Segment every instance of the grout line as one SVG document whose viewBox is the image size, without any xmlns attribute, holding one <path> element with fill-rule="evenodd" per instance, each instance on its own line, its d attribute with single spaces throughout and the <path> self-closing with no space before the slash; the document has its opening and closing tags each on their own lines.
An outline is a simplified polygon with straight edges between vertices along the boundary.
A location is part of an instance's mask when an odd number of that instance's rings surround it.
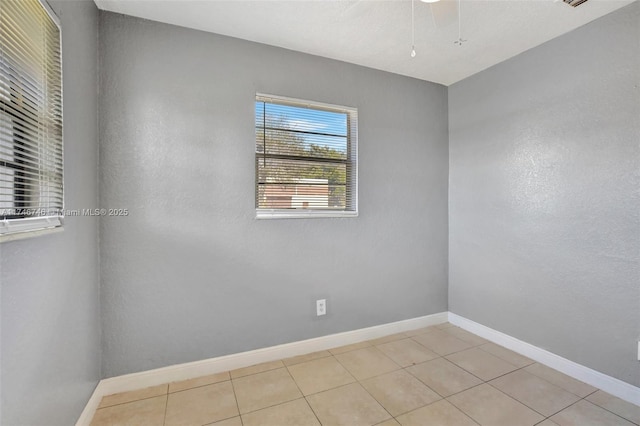
<svg viewBox="0 0 640 426">
<path fill-rule="evenodd" d="M 235 402 L 236 404 L 236 406 L 238 413 L 239 418 L 240 416 L 241 422 L 243 425 L 242 417 L 239 408 L 239 406 L 236 393 L 233 379 L 231 378 L 230 380 L 234 397 Z"/>
<path fill-rule="evenodd" d="M 258 411 L 273 407 L 300 399 L 305 397 L 301 390 L 301 397 L 299 397 L 289 400 L 273 404 L 253 410 L 244 413 L 240 413 L 239 406 L 237 402 L 237 396 L 236 399 L 236 404 L 238 408 L 239 416 L 257 412 Z M 269 370 L 263 372 L 255 373 L 247 376 L 243 376 L 237 379 L 240 379 L 251 376 L 268 372 L 275 370 Z M 291 376 L 288 370 L 289 375 L 294 382 L 298 388 L 300 390 L 295 381 Z M 233 385 L 233 378 L 232 381 L 232 386 L 234 390 L 234 398 L 235 396 L 235 388 Z M 285 367 L 281 367 L 277 369 L 283 368 L 287 368 Z"/>
<path fill-rule="evenodd" d="M 487 342 L 476 347 L 498 358 L 515 366 L 512 362 L 502 357 L 487 350 L 482 348 L 482 346 L 486 346 L 487 345 L 492 344 L 513 353 L 514 354 L 525 359 L 527 359 L 531 362 L 523 366 L 517 368 L 524 368 L 535 363 L 537 361 L 532 360 L 529 358 L 519 354 L 493 342 Z"/>
<path fill-rule="evenodd" d="M 540 415 L 543 417 L 543 420 L 549 417 L 547 415 L 538 411 L 534 408 L 526 404 L 525 402 L 521 401 L 505 392 L 488 382 L 485 383 L 490 386 L 499 392 L 503 394 L 509 398 Z"/>
<path fill-rule="evenodd" d="M 595 388 L 595 391 L 591 392 L 583 397 L 564 387 L 554 383 L 541 376 L 530 371 L 527 371 L 528 373 L 533 375 L 538 378 L 552 385 L 561 389 L 566 392 L 571 394 L 581 399 L 583 399 L 597 391 L 601 389 L 591 385 L 588 385 Z M 532 363 L 522 368 L 525 369 L 535 364 L 538 364 L 551 370 L 556 373 L 567 377 L 573 380 L 583 384 L 588 384 L 565 374 L 554 368 L 546 366 L 543 364 L 536 362 Z"/>
<path fill-rule="evenodd" d="M 547 416 L 545 414 L 541 413 L 528 405 L 503 391 L 495 386 L 493 386 L 490 382 L 499 378 L 523 369 L 527 366 L 516 368 L 516 369 L 488 380 L 485 380 L 475 375 L 469 371 L 447 359 L 448 361 L 482 381 L 482 383 L 473 386 L 469 388 L 451 395 L 447 396 L 446 398 L 453 396 L 466 391 L 483 384 L 486 384 L 515 401 L 544 417 L 546 420 Z M 546 382 L 566 392 L 565 390 L 549 382 Z M 508 363 L 507 361 L 497 357 L 501 360 Z M 543 381 L 545 379 L 539 378 Z"/>
<path fill-rule="evenodd" d="M 442 358 L 456 367 L 471 375 L 479 380 L 483 383 L 486 383 L 486 381 L 480 377 L 467 370 L 461 366 L 452 361 L 445 357 L 452 355 L 450 354 L 448 355 L 442 357 Z"/>
<path fill-rule="evenodd" d="M 364 390 L 376 403 L 388 413 L 391 418 L 392 419 L 396 419 L 395 418 L 387 409 L 382 403 L 382 402 L 377 400 L 374 395 L 371 394 L 366 387 L 362 384 L 360 380 L 357 380 L 357 382 Z M 371 377 L 363 380 L 368 380 L 374 377 Z M 388 419 L 384 420 L 382 421 L 384 422 L 390 420 Z M 376 377 L 380 377 L 378 376 L 373 376 Z M 399 370 L 395 370 L 393 371 L 397 371 Z M 378 422 L 381 423 L 383 423 L 382 422 Z"/>
<path fill-rule="evenodd" d="M 358 383 L 359 385 L 359 383 L 356 379 L 356 381 L 349 383 L 341 385 L 328 389 L 327 389 L 305 396 L 305 398 L 308 397 L 317 395 L 341 388 L 352 385 Z"/>
<path fill-rule="evenodd" d="M 300 392 L 303 398 L 314 395 L 329 391 L 360 382 L 349 372 L 349 370 L 340 363 L 334 355 L 329 355 L 336 360 L 354 380 L 353 382 L 323 390 L 312 394 L 306 395 L 302 392 L 294 378 L 291 375 L 288 369 L 288 366 L 280 367 L 270 370 L 255 373 L 233 379 L 231 379 L 232 387 L 234 380 L 241 379 L 255 375 L 273 371 L 277 369 L 286 368 L 289 375 L 296 385 Z M 274 404 L 240 414 L 240 416 L 262 410 L 267 408 L 271 408 L 282 404 L 296 400 L 301 398 L 295 398 L 295 399 Z M 237 402 L 237 396 L 236 398 L 236 404 L 240 413 L 239 406 Z M 351 351 L 345 352 L 346 353 L 365 348 L 359 348 Z M 319 358 L 317 359 L 325 359 L 330 357 L 328 355 L 327 357 Z M 317 360 L 305 361 L 306 362 L 316 361 Z M 234 398 L 235 396 L 235 386 L 234 389 Z M 298 363 L 293 365 L 299 365 Z"/>
<path fill-rule="evenodd" d="M 586 399 L 588 397 L 592 395 L 600 390 L 599 388 L 594 388 L 596 389 L 592 392 L 591 392 L 583 397 L 582 399 Z M 598 404 L 593 404 L 596 405 Z M 590 400 L 589 402 L 591 402 Z"/>
<path fill-rule="evenodd" d="M 551 414 L 552 415 L 544 416 L 547 418 L 545 419 L 549 419 L 553 416 L 561 412 L 575 404 L 581 400 L 582 399 L 578 399 L 578 400 L 559 410 Z"/>
<path fill-rule="evenodd" d="M 286 367 L 290 367 L 318 360 L 327 358 L 331 356 L 333 356 L 328 350 L 324 351 L 320 350 L 322 351 L 316 351 L 305 354 L 300 355 L 298 356 L 303 356 L 312 354 L 317 353 L 327 352 L 329 355 L 320 356 L 315 358 L 303 361 L 293 363 L 288 365 L 284 363 L 284 360 L 287 360 L 298 357 L 296 356 L 292 357 L 283 359 L 281 360 L 285 366 Z"/>
<path fill-rule="evenodd" d="M 286 369 L 289 376 L 294 383 L 296 387 L 302 396 L 303 399 L 305 396 L 305 395 L 299 386 L 295 379 L 292 375 L 288 368 L 288 366 L 285 366 L 285 370 Z"/>
<path fill-rule="evenodd" d="M 305 402 L 311 411 L 318 422 L 318 424 L 322 425 L 322 423 L 319 418 L 317 414 L 309 402 L 306 398 L 306 396 L 303 396 L 303 398 Z"/>
<path fill-rule="evenodd" d="M 479 346 L 473 346 L 469 347 L 449 353 L 442 355 L 441 355 L 421 342 L 414 338 L 419 336 L 412 336 L 411 338 L 412 340 L 426 348 L 442 357 L 448 356 L 457 353 L 472 349 Z M 448 336 L 454 338 L 468 345 L 469 343 L 462 340 L 454 336 L 450 335 Z"/>
<path fill-rule="evenodd" d="M 444 395 L 443 398 L 443 399 L 447 399 L 472 389 L 482 385 L 486 383 L 487 382 L 483 382 L 475 385 L 470 386 L 470 387 L 465 389 L 458 392 L 456 392 L 445 397 Z"/>
<path fill-rule="evenodd" d="M 480 426 L 480 422 L 475 420 L 473 417 L 464 411 L 459 407 L 457 406 L 452 402 L 445 399 L 447 402 L 457 409 L 464 415 L 479 426 Z"/>
<path fill-rule="evenodd" d="M 638 425 L 638 424 L 629 419 L 626 418 L 621 415 L 610 410 L 597 404 L 586 399 L 586 398 L 599 390 L 598 388 L 596 391 L 592 392 L 588 395 L 581 399 L 590 404 L 594 405 L 595 407 L 600 408 L 612 414 L 617 416 L 630 423 L 633 425 Z M 579 402 L 578 400 L 576 403 Z"/>
<path fill-rule="evenodd" d="M 461 409 L 451 402 L 446 399 L 449 397 L 442 397 L 442 398 L 436 401 L 434 401 L 421 407 L 411 410 L 405 413 L 399 415 L 398 417 L 408 414 L 426 407 L 434 404 L 440 402 L 444 401 L 452 406 L 459 411 L 477 425 L 480 426 L 480 423 L 478 422 L 465 412 Z M 472 386 L 475 387 L 480 385 L 475 385 L 477 386 Z M 399 420 L 398 423 L 400 423 Z"/>
<path fill-rule="evenodd" d="M 286 369 L 289 374 L 289 375 L 295 384 L 299 391 L 302 396 L 302 398 L 305 402 L 317 420 L 320 425 L 322 425 L 322 423 L 318 417 L 318 416 L 309 402 L 306 398 L 306 396 L 301 389 L 289 370 L 289 366 L 284 365 Z M 329 357 L 324 357 L 322 358 L 317 358 L 320 359 L 324 359 Z M 316 359 L 312 360 L 310 361 L 316 361 L 314 360 Z M 298 364 L 293 364 L 296 365 L 300 365 Z"/>
<path fill-rule="evenodd" d="M 231 380 L 235 379 L 239 379 L 256 374 L 264 373 L 266 372 L 275 370 L 284 367 L 283 359 L 279 359 L 277 360 L 269 361 L 251 365 L 246 367 L 241 368 L 228 371 Z M 276 363 L 279 362 L 283 365 L 279 366 L 275 366 L 262 371 L 258 371 L 254 373 L 250 373 L 235 377 L 232 376 L 231 372 L 234 371 L 249 369 L 249 368 L 257 366 L 267 364 Z"/>
<path fill-rule="evenodd" d="M 165 407 L 163 419 L 163 426 L 167 425 L 166 424 L 167 418 L 168 404 L 168 400 L 169 394 L 167 391 L 165 402 Z M 167 388 L 168 390 L 168 385 Z"/>
<path fill-rule="evenodd" d="M 115 407 L 123 405 L 141 401 L 145 400 L 159 397 L 164 395 L 168 395 L 168 393 L 164 394 L 162 394 L 146 397 L 135 399 L 129 401 L 118 403 L 97 408 L 96 411 L 108 408 Z"/>
<path fill-rule="evenodd" d="M 378 350 L 382 355 L 386 357 L 398 367 L 398 369 L 393 370 L 385 372 L 372 376 L 364 378 L 362 380 L 366 380 L 381 376 L 404 368 L 404 367 L 400 366 L 394 361 L 381 351 L 378 348 Z M 339 364 L 353 377 L 356 382 L 360 382 L 361 380 L 357 378 L 355 376 L 344 364 L 342 364 L 338 358 L 334 356 Z M 369 347 L 374 348 L 374 345 Z M 360 348 L 363 349 L 367 349 L 365 348 Z M 338 355 L 342 355 L 344 354 L 340 354 Z"/>
<path fill-rule="evenodd" d="M 547 419 L 549 419 L 554 416 L 567 409 L 571 407 L 581 401 L 583 399 L 578 399 L 578 400 L 559 411 L 547 417 Z M 552 419 L 551 421 L 553 421 Z"/>
<path fill-rule="evenodd" d="M 513 373 L 521 370 L 525 368 L 523 367 L 519 367 L 513 366 L 516 367 L 515 369 L 505 373 L 499 375 L 490 379 L 486 380 L 479 378 L 482 380 L 486 382 L 486 383 L 490 383 L 489 382 Z M 458 366 L 461 368 L 464 368 L 462 367 Z M 509 364 L 512 365 L 514 364 Z"/>
<path fill-rule="evenodd" d="M 231 379 L 227 379 L 229 380 L 224 380 L 216 382 L 199 385 L 179 390 L 178 391 L 168 392 L 169 395 L 173 394 L 177 394 L 183 392 L 191 390 L 213 385 L 223 383 L 227 381 L 231 381 Z"/>
<path fill-rule="evenodd" d="M 244 415 L 253 414 L 263 410 L 269 409 L 275 407 L 292 402 L 300 400 L 305 398 L 303 394 L 301 397 L 297 397 L 293 399 L 277 403 L 263 407 L 244 413 L 240 414 L 240 418 Z M 233 416 L 229 418 L 236 417 L 238 416 Z"/>
</svg>

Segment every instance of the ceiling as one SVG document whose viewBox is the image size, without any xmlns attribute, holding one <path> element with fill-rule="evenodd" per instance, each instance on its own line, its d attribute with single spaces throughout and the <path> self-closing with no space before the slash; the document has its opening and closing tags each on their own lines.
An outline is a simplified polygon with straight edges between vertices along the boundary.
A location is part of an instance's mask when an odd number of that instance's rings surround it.
<svg viewBox="0 0 640 426">
<path fill-rule="evenodd" d="M 415 58 L 411 57 L 411 28 L 412 0 L 94 0 L 101 9 L 272 45 L 448 85 L 458 81 L 587 23 L 628 4 L 634 0 L 590 0 L 575 8 L 557 0 L 462 0 L 460 9 L 462 38 L 468 40 L 460 46 L 453 43 L 458 39 L 457 0 L 443 0 L 432 5 L 415 0 Z"/>
</svg>

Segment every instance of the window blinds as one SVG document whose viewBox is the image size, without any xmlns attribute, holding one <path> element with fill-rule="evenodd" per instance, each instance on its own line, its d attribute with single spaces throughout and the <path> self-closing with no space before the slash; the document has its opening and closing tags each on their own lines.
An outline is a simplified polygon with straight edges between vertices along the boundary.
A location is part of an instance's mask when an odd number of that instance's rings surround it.
<svg viewBox="0 0 640 426">
<path fill-rule="evenodd" d="M 261 210 L 282 210 L 297 211 L 314 210 L 342 212 L 356 212 L 357 174 L 356 167 L 357 111 L 352 108 L 329 106 L 323 104 L 257 95 L 255 106 L 256 156 L 256 209 Z"/>
<path fill-rule="evenodd" d="M 60 32 L 59 27 L 39 0 L 0 0 L 0 234 L 43 228 L 60 225 L 63 211 L 62 86 Z"/>
</svg>

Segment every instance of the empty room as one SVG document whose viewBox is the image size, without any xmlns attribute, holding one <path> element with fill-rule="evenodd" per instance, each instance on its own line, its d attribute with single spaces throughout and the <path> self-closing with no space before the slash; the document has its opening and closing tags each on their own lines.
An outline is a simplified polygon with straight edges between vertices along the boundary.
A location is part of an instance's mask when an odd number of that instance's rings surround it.
<svg viewBox="0 0 640 426">
<path fill-rule="evenodd" d="M 432 426 L 607 426 L 640 425 L 640 0 L 0 0 L 0 425 L 5 426 L 257 426 Z"/>
</svg>

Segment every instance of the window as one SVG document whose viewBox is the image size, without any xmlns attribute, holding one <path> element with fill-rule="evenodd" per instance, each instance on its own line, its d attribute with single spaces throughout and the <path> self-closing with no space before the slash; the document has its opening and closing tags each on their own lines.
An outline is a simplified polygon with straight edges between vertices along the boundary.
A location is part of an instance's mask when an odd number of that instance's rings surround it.
<svg viewBox="0 0 640 426">
<path fill-rule="evenodd" d="M 0 5 L 0 236 L 21 232 L 61 226 L 63 213 L 62 87 L 60 29 L 52 15 L 39 0 L 1 0 Z"/>
<path fill-rule="evenodd" d="M 337 217 L 357 216 L 357 109 L 265 95 L 257 95 L 255 105 L 256 154 L 256 206 L 257 218 Z"/>
</svg>

